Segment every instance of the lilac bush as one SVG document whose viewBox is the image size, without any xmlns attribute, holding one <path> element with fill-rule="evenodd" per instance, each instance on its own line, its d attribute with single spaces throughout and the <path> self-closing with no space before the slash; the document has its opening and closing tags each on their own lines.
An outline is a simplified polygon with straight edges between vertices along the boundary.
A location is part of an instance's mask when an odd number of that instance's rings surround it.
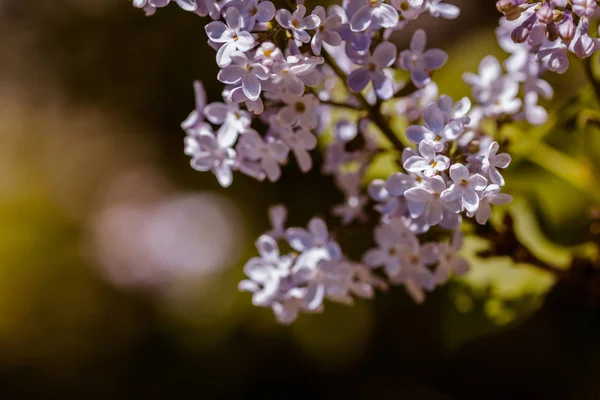
<svg viewBox="0 0 600 400">
<path fill-rule="evenodd" d="M 378 215 L 373 234 L 376 245 L 359 260 L 349 258 L 321 218 L 312 218 L 307 228 L 285 227 L 287 210 L 281 205 L 269 209 L 273 228 L 255 242 L 259 255 L 244 265 L 245 278 L 238 289 L 252 293 L 252 304 L 272 309 L 280 323 L 292 323 L 300 313 L 322 312 L 325 299 L 350 305 L 358 298 L 372 298 L 378 289 L 401 284 L 418 303 L 424 301 L 427 292 L 447 283 L 450 277 L 469 273 L 469 264 L 460 254 L 465 227 L 488 222 L 495 206 L 511 202 L 511 195 L 501 191 L 506 183 L 501 170 L 511 165 L 506 146 L 485 127 L 517 121 L 537 126 L 548 121 L 548 113 L 537 101 L 552 98 L 552 87 L 540 76 L 547 70 L 563 74 L 569 66 L 568 52 L 585 59 L 597 51 L 599 39 L 590 36 L 589 28 L 597 7 L 594 0 L 499 0 L 495 6 L 504 15 L 496 32 L 499 45 L 511 55 L 502 63 L 492 55 L 482 58 L 477 72 L 464 72 L 463 78 L 473 94 L 457 101 L 439 92 L 434 80 L 435 72 L 446 64 L 449 55 L 441 49 L 426 49 L 427 33 L 420 28 L 411 36 L 409 49 L 400 49 L 389 39 L 393 32 L 400 31 L 424 14 L 443 19 L 459 18 L 459 8 L 439 0 L 343 0 L 344 4 L 310 10 L 294 1 L 230 0 L 175 0 L 183 10 L 214 19 L 204 27 L 210 44 L 216 51 L 215 61 L 220 68 L 217 79 L 225 85 L 222 102 L 207 105 L 201 83 L 195 82 L 196 108 L 182 126 L 186 133 L 185 150 L 195 170 L 212 172 L 224 188 L 230 185 L 235 174 L 244 174 L 261 181 L 277 181 L 291 156 L 304 173 L 313 168 L 312 152 L 323 151 L 322 174 L 331 175 L 346 199 L 331 210 L 343 225 L 367 223 L 370 209 Z M 403 168 L 384 179 L 367 180 L 367 172 L 377 153 L 391 152 Z M 133 5 L 150 14 L 169 4 L 169 0 L 133 0 Z M 405 132 L 396 132 L 389 123 L 392 113 L 401 113 L 410 124 Z M 348 150 L 347 144 L 359 137 L 364 144 L 360 149 Z M 317 138 L 327 134 L 331 139 L 323 148 L 317 147 Z"/>
</svg>

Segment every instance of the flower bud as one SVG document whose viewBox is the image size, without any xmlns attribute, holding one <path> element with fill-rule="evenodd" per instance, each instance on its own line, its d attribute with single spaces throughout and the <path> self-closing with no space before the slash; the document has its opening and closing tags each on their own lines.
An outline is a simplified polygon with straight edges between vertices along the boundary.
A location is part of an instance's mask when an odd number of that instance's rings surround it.
<svg viewBox="0 0 600 400">
<path fill-rule="evenodd" d="M 514 29 L 511 34 L 511 39 L 516 43 L 523 43 L 528 39 L 530 31 L 525 27 L 522 25 Z"/>
<path fill-rule="evenodd" d="M 563 40 L 568 41 L 572 40 L 574 38 L 576 30 L 575 26 L 573 22 L 572 16 L 570 12 L 566 12 L 562 23 L 560 23 L 558 27 L 559 35 Z"/>
<path fill-rule="evenodd" d="M 553 14 L 552 10 L 548 4 L 549 3 L 545 3 L 537 10 L 536 15 L 539 22 L 546 25 L 553 21 Z"/>
</svg>

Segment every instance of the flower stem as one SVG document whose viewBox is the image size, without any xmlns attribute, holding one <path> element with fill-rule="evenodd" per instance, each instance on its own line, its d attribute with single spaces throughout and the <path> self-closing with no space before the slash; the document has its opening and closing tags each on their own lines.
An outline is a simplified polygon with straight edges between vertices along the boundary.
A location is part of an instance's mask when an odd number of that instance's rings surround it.
<svg viewBox="0 0 600 400">
<path fill-rule="evenodd" d="M 379 129 L 400 153 L 405 147 L 403 144 L 398 138 L 395 133 L 391 128 L 381 112 L 380 108 L 369 104 L 365 97 L 360 93 L 352 93 L 359 102 L 364 110 L 368 112 L 369 118 Z M 323 56 L 326 62 L 333 70 L 336 74 L 344 83 L 347 81 L 347 77 L 343 70 L 342 70 L 328 53 L 323 52 Z"/>
<path fill-rule="evenodd" d="M 583 60 L 583 64 L 585 73 L 587 78 L 591 85 L 594 91 L 597 101 L 600 102 L 600 83 L 595 77 L 593 72 L 592 63 L 595 57 L 588 57 L 587 59 Z"/>
</svg>

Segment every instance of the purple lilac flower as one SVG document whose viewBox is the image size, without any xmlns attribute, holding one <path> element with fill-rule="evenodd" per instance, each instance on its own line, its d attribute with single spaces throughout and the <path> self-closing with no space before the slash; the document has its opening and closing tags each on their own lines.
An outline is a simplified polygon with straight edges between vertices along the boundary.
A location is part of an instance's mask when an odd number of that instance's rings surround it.
<svg viewBox="0 0 600 400">
<path fill-rule="evenodd" d="M 431 71 L 441 68 L 446 62 L 448 58 L 447 53 L 439 49 L 430 49 L 425 51 L 426 41 L 426 35 L 424 30 L 418 29 L 413 35 L 410 44 L 410 48 L 401 52 L 398 61 L 401 68 L 411 73 L 411 79 L 417 87 L 422 88 L 431 82 Z"/>
<path fill-rule="evenodd" d="M 348 88 L 353 92 L 361 92 L 371 81 L 378 96 L 383 99 L 390 99 L 393 95 L 393 81 L 384 73 L 383 68 L 389 67 L 394 63 L 397 53 L 396 46 L 389 42 L 383 42 L 377 46 L 372 55 L 367 52 L 360 63 L 361 67 L 351 72 L 347 79 Z"/>
</svg>

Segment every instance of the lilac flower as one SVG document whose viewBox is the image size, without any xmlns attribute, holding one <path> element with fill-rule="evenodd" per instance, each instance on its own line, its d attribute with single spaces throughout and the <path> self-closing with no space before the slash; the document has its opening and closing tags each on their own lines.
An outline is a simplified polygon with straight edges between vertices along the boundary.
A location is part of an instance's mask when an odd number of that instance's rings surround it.
<svg viewBox="0 0 600 400">
<path fill-rule="evenodd" d="M 217 79 L 224 83 L 235 84 L 241 82 L 244 93 L 249 100 L 256 100 L 260 96 L 261 86 L 260 82 L 269 78 L 269 71 L 266 67 L 259 63 L 250 61 L 246 55 L 240 51 L 236 51 L 229 56 L 233 62 L 222 69 L 219 73 Z"/>
<path fill-rule="evenodd" d="M 249 111 L 255 114 L 261 114 L 264 110 L 264 105 L 260 96 L 253 100 L 248 98 L 244 92 L 243 87 L 239 86 L 232 89 L 227 97 L 228 101 L 239 103 L 244 102 L 248 110 Z"/>
<path fill-rule="evenodd" d="M 242 137 L 238 145 L 238 152 L 247 158 L 253 161 L 259 161 L 261 168 L 266 174 L 268 179 L 273 182 L 279 179 L 281 174 L 280 164 L 284 163 L 287 159 L 289 149 L 282 141 L 265 141 L 255 130 L 247 130 Z"/>
<path fill-rule="evenodd" d="M 232 103 L 211 103 L 204 108 L 204 113 L 207 119 L 212 123 L 221 126 L 218 131 L 217 136 L 218 140 L 228 146 L 232 146 L 237 139 L 239 134 L 243 133 L 250 126 L 251 120 L 250 114 L 246 111 L 240 109 L 238 104 Z"/>
<path fill-rule="evenodd" d="M 479 207 L 475 213 L 468 213 L 469 217 L 474 214 L 477 222 L 482 225 L 486 223 L 491 215 L 491 209 L 490 204 L 497 205 L 501 205 L 506 204 L 512 201 L 512 196 L 500 192 L 500 187 L 495 184 L 490 184 L 483 192 L 480 201 Z"/>
<path fill-rule="evenodd" d="M 505 153 L 497 154 L 497 152 L 499 149 L 499 144 L 496 142 L 492 142 L 489 147 L 485 156 L 482 161 L 482 171 L 488 174 L 489 178 L 491 182 L 498 185 L 503 186 L 505 183 L 504 179 L 497 169 L 498 168 L 506 168 L 510 164 L 511 160 L 510 155 Z"/>
<path fill-rule="evenodd" d="M 274 78 L 274 83 L 280 83 L 285 91 L 290 94 L 300 96 L 304 93 L 304 87 L 306 82 L 303 79 L 313 73 L 316 66 L 323 63 L 324 59 L 320 57 L 312 57 L 312 58 L 297 56 L 288 56 L 285 61 L 281 61 L 274 63 L 272 71 Z"/>
<path fill-rule="evenodd" d="M 478 68 L 478 74 L 467 72 L 463 74 L 464 81 L 472 87 L 473 98 L 480 103 L 485 103 L 493 100 L 494 90 L 493 84 L 498 81 L 502 75 L 502 71 L 499 61 L 493 56 L 486 56 L 481 61 Z"/>
<path fill-rule="evenodd" d="M 572 7 L 572 11 L 577 15 L 581 17 L 591 18 L 595 15 L 596 7 L 596 1 L 592 0 L 571 0 Z"/>
<path fill-rule="evenodd" d="M 263 42 L 256 51 L 255 55 L 255 59 L 261 62 L 265 66 L 270 67 L 274 62 L 278 61 L 283 60 L 283 54 L 280 48 L 271 42 Z"/>
<path fill-rule="evenodd" d="M 153 9 L 165 7 L 169 4 L 171 0 L 133 0 L 133 6 L 137 8 L 144 8 L 148 12 L 153 13 Z M 174 0 L 183 10 L 188 11 L 196 11 L 198 5 L 195 0 Z"/>
<path fill-rule="evenodd" d="M 441 155 L 436 155 L 435 149 L 434 145 L 430 144 L 424 140 L 419 143 L 419 150 L 420 156 L 412 156 L 405 161 L 403 165 L 408 172 L 418 173 L 422 172 L 425 177 L 430 177 L 439 172 L 444 171 L 450 167 L 450 160 L 448 157 Z"/>
<path fill-rule="evenodd" d="M 458 255 L 458 253 L 462 246 L 462 235 L 460 231 L 454 231 L 450 243 L 444 242 L 440 243 L 438 247 L 438 264 L 434 272 L 436 283 L 439 285 L 443 284 L 447 282 L 451 274 L 458 276 L 463 276 L 469 271 L 470 267 L 466 259 Z"/>
<path fill-rule="evenodd" d="M 243 10 L 243 18 L 245 25 L 245 30 L 252 31 L 256 22 L 257 21 L 263 23 L 271 21 L 275 15 L 275 7 L 271 1 L 259 0 L 245 0 L 234 4 L 230 3 L 234 7 L 241 6 Z"/>
<path fill-rule="evenodd" d="M 426 7 L 431 16 L 436 17 L 441 17 L 447 19 L 454 19 L 458 17 L 460 13 L 460 9 L 452 4 L 444 3 L 440 2 L 443 0 L 427 0 Z"/>
<path fill-rule="evenodd" d="M 352 294 L 365 298 L 372 298 L 374 294 L 373 285 L 377 285 L 381 286 L 381 281 L 374 277 L 365 267 L 360 264 L 348 262 L 350 261 L 344 259 L 340 260 L 325 260 L 319 263 L 317 278 L 324 287 L 324 295 L 330 300 L 349 305 L 355 304 Z"/>
<path fill-rule="evenodd" d="M 447 53 L 439 49 L 430 49 L 425 51 L 426 41 L 426 35 L 424 30 L 418 29 L 413 35 L 410 44 L 410 49 L 401 52 L 398 61 L 399 66 L 403 69 L 411 72 L 411 79 L 417 88 L 422 88 L 431 82 L 431 71 L 441 68 L 446 62 L 448 58 Z"/>
<path fill-rule="evenodd" d="M 385 273 L 389 276 L 397 276 L 400 274 L 403 254 L 412 241 L 417 240 L 414 236 L 408 229 L 404 221 L 398 218 L 394 218 L 388 223 L 377 226 L 374 231 L 374 236 L 377 247 L 369 250 L 363 255 L 363 262 L 370 267 L 374 267 L 383 266 Z"/>
<path fill-rule="evenodd" d="M 381 0 L 355 0 L 356 3 L 360 3 L 361 5 L 353 15 L 350 21 L 350 27 L 352 31 L 357 32 L 365 31 L 368 28 L 374 23 L 379 27 L 386 28 L 394 28 L 398 22 L 399 17 L 397 11 L 391 6 L 385 3 Z"/>
<path fill-rule="evenodd" d="M 292 248 L 299 252 L 304 252 L 308 250 L 317 248 L 321 249 L 325 249 L 333 255 L 339 252 L 336 243 L 330 240 L 329 234 L 327 226 L 323 220 L 319 218 L 312 218 L 309 222 L 308 229 L 300 228 L 288 228 L 286 231 L 286 238 Z"/>
<path fill-rule="evenodd" d="M 454 183 L 450 187 L 442 192 L 441 196 L 442 200 L 449 202 L 458 199 L 466 210 L 469 212 L 476 212 L 479 206 L 479 197 L 476 191 L 480 191 L 484 190 L 487 184 L 487 180 L 480 174 L 476 174 L 470 175 L 469 170 L 463 165 L 458 163 L 452 165 L 450 168 L 450 177 Z"/>
<path fill-rule="evenodd" d="M 206 25 L 205 29 L 209 39 L 216 43 L 222 44 L 217 53 L 217 63 L 221 68 L 231 63 L 231 54 L 237 50 L 244 52 L 249 50 L 254 47 L 255 41 L 251 34 L 242 30 L 242 18 L 237 8 L 233 7 L 229 7 L 226 12 L 225 17 L 227 25 L 220 21 L 214 21 Z"/>
<path fill-rule="evenodd" d="M 446 116 L 435 103 L 431 103 L 424 111 L 424 118 L 425 126 L 417 125 L 409 126 L 406 131 L 407 138 L 414 143 L 418 144 L 424 141 L 433 146 L 436 152 L 443 151 L 445 142 L 455 140 L 463 131 L 463 126 L 461 122 L 457 121 L 452 121 L 446 124 Z"/>
<path fill-rule="evenodd" d="M 211 170 L 221 185 L 221 186 L 226 187 L 230 186 L 233 178 L 231 170 L 235 163 L 236 152 L 229 146 L 223 143 L 212 134 L 201 134 L 194 137 L 198 144 L 198 149 L 194 154 L 191 161 L 191 167 L 199 171 L 207 171 Z"/>
<path fill-rule="evenodd" d="M 186 131 L 194 130 L 198 129 L 201 125 L 205 124 L 204 119 L 203 111 L 206 104 L 206 93 L 203 84 L 199 81 L 195 81 L 193 85 L 194 89 L 195 97 L 195 110 L 191 112 L 187 119 L 181 124 L 182 129 Z"/>
<path fill-rule="evenodd" d="M 472 86 L 472 93 L 475 100 L 480 104 L 485 115 L 496 117 L 505 114 L 513 114 L 517 112 L 521 105 L 521 100 L 516 98 L 519 90 L 519 83 L 509 75 L 502 75 L 502 70 L 500 64 L 496 58 L 492 56 L 487 56 L 479 64 L 478 74 L 468 73 L 463 74 L 463 78 L 465 82 Z"/>
<path fill-rule="evenodd" d="M 317 139 L 310 131 L 302 127 L 293 133 L 291 130 L 283 130 L 279 132 L 282 139 L 294 154 L 301 171 L 305 173 L 309 171 L 312 167 L 312 159 L 308 151 L 316 148 L 317 144 Z"/>
<path fill-rule="evenodd" d="M 442 220 L 444 216 L 444 209 L 452 213 L 458 213 L 461 209 L 460 203 L 456 200 L 450 201 L 446 201 L 441 198 L 441 195 L 446 188 L 446 184 L 443 178 L 439 176 L 434 176 L 427 181 L 427 186 L 414 187 L 407 190 L 404 195 L 406 197 L 408 208 L 413 219 L 424 215 L 428 225 L 433 226 L 439 224 Z"/>
<path fill-rule="evenodd" d="M 467 115 L 471 108 L 471 102 L 468 97 L 464 97 L 453 105 L 453 101 L 451 97 L 447 95 L 441 95 L 437 102 L 437 104 L 440 109 L 445 115 L 448 121 L 459 121 L 461 124 L 466 125 L 470 123 L 470 119 Z"/>
<path fill-rule="evenodd" d="M 355 93 L 360 92 L 365 88 L 371 80 L 375 91 L 380 98 L 385 99 L 390 99 L 393 95 L 393 83 L 391 79 L 384 74 L 383 69 L 392 65 L 396 58 L 397 51 L 395 46 L 389 42 L 383 42 L 377 46 L 372 56 L 368 51 L 359 65 L 363 66 L 351 72 L 347 79 L 347 83 L 350 90 Z"/>
<path fill-rule="evenodd" d="M 430 242 L 421 245 L 415 236 L 407 244 L 402 255 L 401 267 L 398 273 L 389 277 L 391 283 L 404 283 L 416 302 L 420 303 L 424 300 L 423 290 L 432 291 L 436 285 L 434 277 L 428 266 L 437 261 L 437 243 Z"/>
<path fill-rule="evenodd" d="M 320 24 L 320 20 L 318 16 L 312 14 L 306 17 L 305 18 L 306 8 L 303 4 L 298 4 L 296 9 L 292 15 L 287 9 L 281 9 L 277 11 L 276 18 L 277 22 L 284 28 L 292 31 L 293 36 L 296 41 L 300 43 L 306 43 L 310 42 L 310 35 L 305 31 L 315 29 Z"/>
<path fill-rule="evenodd" d="M 313 94 L 308 94 L 301 96 L 287 94 L 282 97 L 286 105 L 286 106 L 282 108 L 278 115 L 283 123 L 289 126 L 296 125 L 296 124 L 305 129 L 310 130 L 316 127 L 318 122 L 318 116 L 315 109 L 319 106 L 319 101 Z"/>
<path fill-rule="evenodd" d="M 334 14 L 327 17 L 325 9 L 321 6 L 317 6 L 312 13 L 319 18 L 320 22 L 311 41 L 311 49 L 315 55 L 320 55 L 321 51 L 322 43 L 325 43 L 331 46 L 338 46 L 342 43 L 342 39 L 340 35 L 336 30 L 341 26 L 342 20 L 340 16 Z"/>
<path fill-rule="evenodd" d="M 367 217 L 363 210 L 368 201 L 368 196 L 362 195 L 360 193 L 360 186 L 363 173 L 355 172 L 353 173 L 341 173 L 336 175 L 336 185 L 341 189 L 345 196 L 345 201 L 341 204 L 335 205 L 332 210 L 332 214 L 341 218 L 342 225 L 347 225 L 356 219 L 365 221 Z"/>
<path fill-rule="evenodd" d="M 220 17 L 220 8 L 219 3 L 215 0 L 196 0 L 198 8 L 194 11 L 198 15 L 203 17 L 210 16 L 214 20 L 218 20 Z"/>
<path fill-rule="evenodd" d="M 267 235 L 260 236 L 256 243 L 256 247 L 261 257 L 255 257 L 249 260 L 244 267 L 244 272 L 250 280 L 243 280 L 239 285 L 239 289 L 243 291 L 249 291 L 253 293 L 253 297 L 252 301 L 254 305 L 263 306 L 271 306 L 279 294 L 281 279 L 290 272 L 294 258 L 289 256 L 280 256 L 279 248 L 273 238 Z"/>
</svg>

